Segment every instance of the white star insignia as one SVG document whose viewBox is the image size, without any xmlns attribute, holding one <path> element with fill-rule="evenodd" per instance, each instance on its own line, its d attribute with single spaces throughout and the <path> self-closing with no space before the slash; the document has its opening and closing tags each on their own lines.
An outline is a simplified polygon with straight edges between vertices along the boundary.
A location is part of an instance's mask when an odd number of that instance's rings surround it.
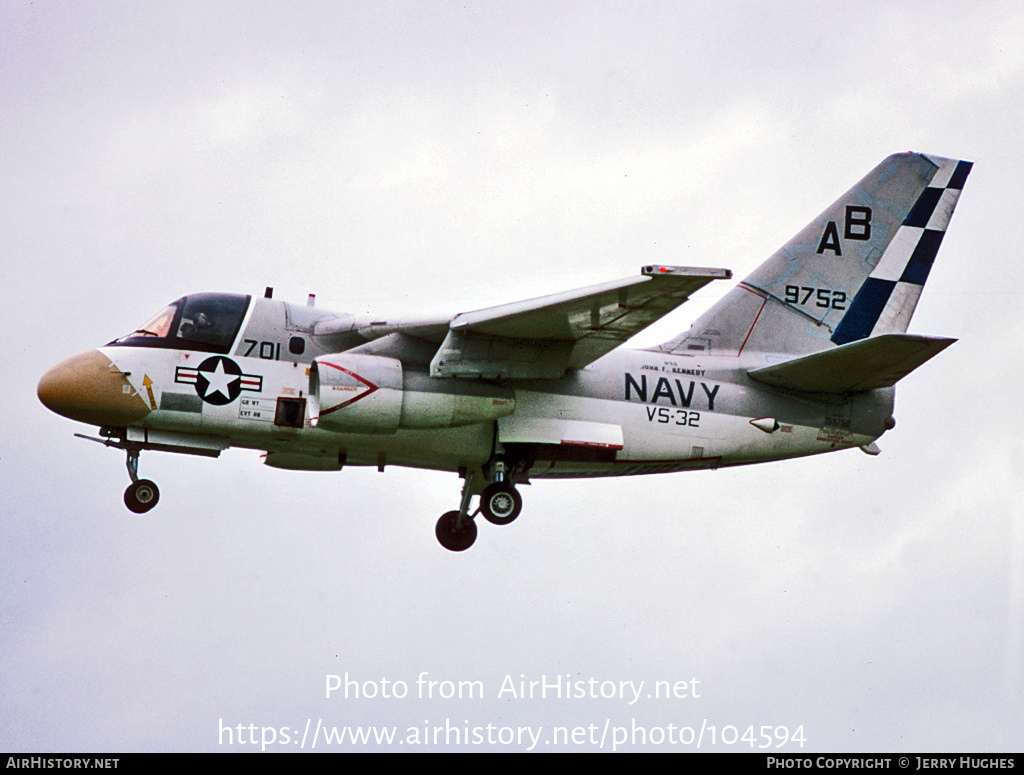
<svg viewBox="0 0 1024 775">
<path fill-rule="evenodd" d="M 229 374 L 223 370 L 223 361 L 218 359 L 214 371 L 200 371 L 209 383 L 205 393 L 205 397 L 209 397 L 216 393 L 221 393 L 226 399 L 230 399 L 230 395 L 229 386 L 235 381 L 240 379 L 240 375 Z"/>
</svg>

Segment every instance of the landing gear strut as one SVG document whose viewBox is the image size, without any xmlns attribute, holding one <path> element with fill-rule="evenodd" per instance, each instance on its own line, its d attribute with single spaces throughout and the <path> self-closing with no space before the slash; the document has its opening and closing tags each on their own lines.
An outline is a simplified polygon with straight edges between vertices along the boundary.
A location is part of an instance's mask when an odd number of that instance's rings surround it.
<svg viewBox="0 0 1024 775">
<path fill-rule="evenodd" d="M 481 493 L 479 509 L 487 521 L 497 525 L 506 525 L 513 521 L 520 514 L 522 507 L 522 498 L 508 477 L 508 470 L 504 456 L 497 454 L 492 460 L 489 467 L 490 471 L 491 482 Z"/>
<path fill-rule="evenodd" d="M 153 481 L 146 479 L 138 479 L 138 462 L 140 449 L 129 447 L 127 451 L 127 458 L 126 465 L 132 482 L 124 492 L 124 502 L 128 509 L 135 513 L 146 513 L 156 505 L 159 499 L 159 489 Z"/>
<path fill-rule="evenodd" d="M 442 546 L 450 551 L 458 552 L 466 550 L 475 542 L 477 535 L 477 528 L 472 516 L 468 512 L 469 504 L 472 493 L 471 487 L 474 475 L 471 471 L 466 474 L 461 503 L 459 511 L 449 511 L 441 516 L 436 525 L 435 534 Z"/>
<path fill-rule="evenodd" d="M 474 471 L 467 471 L 459 510 L 445 513 L 437 522 L 435 534 L 442 546 L 451 551 L 464 551 L 473 544 L 477 536 L 477 526 L 473 518 L 481 513 L 487 521 L 497 525 L 507 525 L 519 516 L 522 508 L 522 498 L 508 476 L 504 460 L 498 456 L 489 466 L 489 473 L 493 481 L 484 488 L 480 495 L 479 508 L 470 515 L 469 505 L 473 492 Z"/>
</svg>

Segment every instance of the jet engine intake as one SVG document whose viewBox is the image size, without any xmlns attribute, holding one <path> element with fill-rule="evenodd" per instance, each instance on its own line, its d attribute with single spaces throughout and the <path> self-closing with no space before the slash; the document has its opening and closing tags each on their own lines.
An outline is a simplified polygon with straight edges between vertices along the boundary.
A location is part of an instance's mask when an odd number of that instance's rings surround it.
<svg viewBox="0 0 1024 775">
<path fill-rule="evenodd" d="M 378 355 L 355 353 L 341 353 L 317 358 L 311 365 L 308 408 L 310 425 L 335 432 L 394 433 L 399 429 L 437 429 L 492 421 L 512 413 L 516 407 L 513 389 L 478 381 L 432 378 L 425 372 L 406 370 L 398 359 Z"/>
<path fill-rule="evenodd" d="M 309 421 L 312 426 L 334 431 L 368 433 L 395 433 L 399 427 L 402 402 L 402 363 L 396 359 L 382 356 L 355 354 L 340 354 L 317 358 L 311 365 L 308 403 Z"/>
</svg>

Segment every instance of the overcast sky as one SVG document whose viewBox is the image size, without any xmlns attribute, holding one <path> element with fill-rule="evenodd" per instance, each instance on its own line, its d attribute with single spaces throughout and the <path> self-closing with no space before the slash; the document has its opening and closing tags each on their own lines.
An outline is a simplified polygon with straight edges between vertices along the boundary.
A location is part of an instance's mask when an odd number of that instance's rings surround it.
<svg viewBox="0 0 1024 775">
<path fill-rule="evenodd" d="M 3 289 L 0 385 L 6 400 L 0 427 L 0 751 L 180 751 L 240 749 L 237 726 L 302 729 L 306 724 L 483 727 L 583 727 L 802 728 L 806 751 L 1021 751 L 1024 726 L 1024 546 L 1020 380 L 1024 341 L 1021 286 L 1024 65 L 1024 13 L 1017 2 L 397 3 L 81 3 L 0 1 L 0 277 Z M 910 330 L 960 341 L 899 384 L 895 427 L 874 459 L 857 451 L 748 468 L 627 479 L 536 483 L 523 489 L 524 515 L 505 529 L 483 524 L 475 547 L 460 555 L 439 548 L 432 533 L 437 516 L 457 506 L 460 482 L 454 475 L 403 470 L 290 473 L 266 469 L 255 451 L 230 450 L 216 460 L 147 452 L 140 471 L 162 487 L 160 506 L 141 517 L 123 507 L 124 454 L 72 437 L 90 429 L 49 413 L 35 398 L 36 381 L 50 365 L 131 331 L 173 298 L 200 290 L 263 293 L 301 303 L 313 291 L 325 309 L 386 314 L 467 310 L 631 275 L 647 262 L 730 267 L 741 279 L 890 152 L 913 150 L 976 161 Z M 642 699 L 520 699 L 498 694 L 505 678 L 566 678 L 644 684 Z M 347 674 L 362 684 L 407 683 L 407 698 L 325 698 L 326 676 Z M 443 701 L 417 697 L 418 675 L 479 684 L 483 698 Z M 729 285 L 709 286 L 643 341 L 671 339 Z M 685 681 L 700 697 L 649 699 L 654 681 Z M 538 749 L 599 750 L 587 742 Z M 501 743 L 453 748 L 526 749 Z"/>
</svg>

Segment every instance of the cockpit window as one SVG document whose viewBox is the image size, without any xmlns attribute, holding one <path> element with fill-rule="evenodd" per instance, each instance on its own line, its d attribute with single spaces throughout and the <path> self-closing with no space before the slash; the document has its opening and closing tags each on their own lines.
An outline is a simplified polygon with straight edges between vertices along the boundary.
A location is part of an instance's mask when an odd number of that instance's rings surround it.
<svg viewBox="0 0 1024 775">
<path fill-rule="evenodd" d="M 169 305 L 140 328 L 135 331 L 133 335 L 164 337 L 168 336 L 174 316 L 177 310 L 177 303 Z"/>
<path fill-rule="evenodd" d="M 110 346 L 127 346 L 160 347 L 222 353 L 228 352 L 240 328 L 251 298 L 247 295 L 206 293 L 187 296 L 172 303 L 133 333 L 111 342 Z"/>
<path fill-rule="evenodd" d="M 185 298 L 176 334 L 178 339 L 194 343 L 200 343 L 227 350 L 233 342 L 248 303 L 248 296 L 242 302 L 239 298 L 213 294 L 201 294 Z"/>
</svg>

